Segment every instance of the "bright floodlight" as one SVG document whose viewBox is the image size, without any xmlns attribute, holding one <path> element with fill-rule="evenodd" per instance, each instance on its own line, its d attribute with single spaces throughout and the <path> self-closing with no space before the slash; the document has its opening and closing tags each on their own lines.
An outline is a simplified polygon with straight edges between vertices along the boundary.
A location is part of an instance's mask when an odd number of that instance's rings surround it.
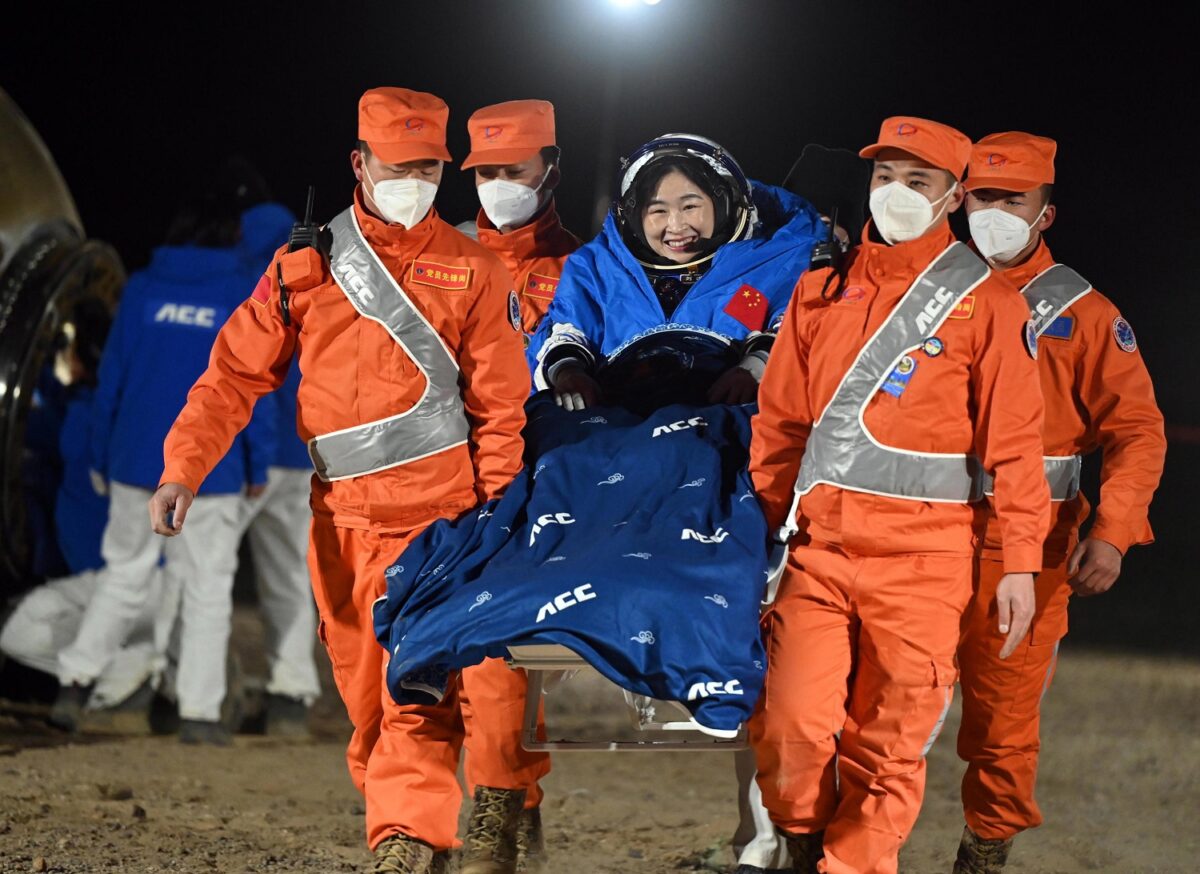
<svg viewBox="0 0 1200 874">
<path fill-rule="evenodd" d="M 647 5 L 657 5 L 662 0 L 643 0 L 643 2 Z"/>
</svg>

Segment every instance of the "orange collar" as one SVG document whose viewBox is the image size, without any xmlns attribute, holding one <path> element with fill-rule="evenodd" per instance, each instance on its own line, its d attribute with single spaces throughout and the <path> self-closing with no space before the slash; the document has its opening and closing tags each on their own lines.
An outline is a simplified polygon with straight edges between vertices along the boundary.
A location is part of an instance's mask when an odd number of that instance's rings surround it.
<svg viewBox="0 0 1200 874">
<path fill-rule="evenodd" d="M 388 247 L 396 246 L 405 247 L 423 244 L 432 235 L 435 225 L 439 218 L 435 207 L 431 207 L 425 218 L 411 229 L 399 224 L 390 224 L 368 211 L 363 200 L 361 183 L 354 191 L 354 206 L 355 214 L 364 236 L 373 246 Z"/>
<path fill-rule="evenodd" d="M 1056 263 L 1043 237 L 1034 250 L 1021 264 L 998 271 L 1006 279 L 1020 290 L 1038 275 Z"/>
<path fill-rule="evenodd" d="M 865 258 L 871 263 L 890 272 L 911 272 L 914 276 L 923 270 L 956 239 L 946 219 L 922 236 L 913 240 L 893 245 L 871 239 L 873 220 L 869 220 L 864 227 L 859 252 L 859 258 Z"/>
<path fill-rule="evenodd" d="M 506 253 L 518 259 L 534 257 L 539 254 L 544 242 L 554 239 L 555 235 L 561 232 L 561 224 L 553 196 L 545 207 L 527 224 L 508 233 L 501 233 L 490 221 L 481 208 L 477 216 L 478 242 L 497 254 Z"/>
</svg>

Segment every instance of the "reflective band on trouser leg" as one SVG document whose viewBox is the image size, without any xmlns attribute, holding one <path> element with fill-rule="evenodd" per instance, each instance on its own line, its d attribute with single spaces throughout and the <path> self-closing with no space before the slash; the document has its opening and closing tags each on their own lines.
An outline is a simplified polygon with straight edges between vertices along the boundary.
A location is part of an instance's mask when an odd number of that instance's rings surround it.
<svg viewBox="0 0 1200 874">
<path fill-rule="evenodd" d="M 962 243 L 953 243 L 916 279 L 885 322 L 859 352 L 813 429 L 806 446 L 795 490 L 796 500 L 820 482 L 865 492 L 917 500 L 951 502 L 967 502 L 981 498 L 979 463 L 975 456 L 904 451 L 881 445 L 866 430 L 861 414 L 900 359 L 935 334 L 958 302 L 988 277 L 989 267 Z"/>
<path fill-rule="evenodd" d="M 441 338 L 400 287 L 362 235 L 352 209 L 347 209 L 332 221 L 331 274 L 353 306 L 364 317 L 381 324 L 417 366 L 426 380 L 425 392 L 415 405 L 405 413 L 317 437 L 309 442 L 310 455 L 320 479 L 330 481 L 363 475 L 407 463 L 465 443 L 470 433 L 458 384 L 460 370 Z"/>
<path fill-rule="evenodd" d="M 952 703 L 952 694 L 951 690 L 948 686 L 945 691 L 945 702 L 944 707 L 928 738 L 921 751 L 921 756 L 926 757 L 942 731 Z"/>
<path fill-rule="evenodd" d="M 1052 503 L 1072 500 L 1079 493 L 1081 476 L 1081 456 L 1044 456 L 1044 473 L 1048 484 Z M 984 472 L 982 478 L 984 493 L 990 497 L 994 492 L 994 480 L 990 473 Z"/>
</svg>

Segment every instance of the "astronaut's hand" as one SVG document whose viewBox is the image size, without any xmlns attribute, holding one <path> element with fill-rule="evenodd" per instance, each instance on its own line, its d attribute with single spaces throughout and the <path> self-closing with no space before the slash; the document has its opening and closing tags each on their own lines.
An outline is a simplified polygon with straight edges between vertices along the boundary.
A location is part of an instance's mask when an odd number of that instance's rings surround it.
<svg viewBox="0 0 1200 874">
<path fill-rule="evenodd" d="M 1030 630 L 1036 607 L 1034 581 L 1034 575 L 1030 573 L 1009 573 L 1002 577 L 997 588 L 996 601 L 999 620 L 998 627 L 999 633 L 1008 635 L 998 657 L 1003 660 L 1009 657 Z"/>
<path fill-rule="evenodd" d="M 553 388 L 556 404 L 568 410 L 582 410 L 597 404 L 602 396 L 599 384 L 581 367 L 570 364 L 565 364 L 556 371 Z"/>
<path fill-rule="evenodd" d="M 1106 541 L 1092 538 L 1087 538 L 1079 543 L 1070 557 L 1068 564 L 1069 582 L 1075 594 L 1084 597 L 1104 593 L 1111 588 L 1119 576 L 1122 565 L 1122 555 L 1119 549 Z"/>
<path fill-rule="evenodd" d="M 155 533 L 166 536 L 175 536 L 181 532 L 188 511 L 195 497 L 194 493 L 183 484 L 167 482 L 159 486 L 148 503 L 148 507 L 152 528 Z"/>
<path fill-rule="evenodd" d="M 757 399 L 758 381 L 752 373 L 740 365 L 736 365 L 724 372 L 713 384 L 708 390 L 707 399 L 709 403 L 718 404 L 728 404 L 732 405 L 750 403 Z"/>
</svg>

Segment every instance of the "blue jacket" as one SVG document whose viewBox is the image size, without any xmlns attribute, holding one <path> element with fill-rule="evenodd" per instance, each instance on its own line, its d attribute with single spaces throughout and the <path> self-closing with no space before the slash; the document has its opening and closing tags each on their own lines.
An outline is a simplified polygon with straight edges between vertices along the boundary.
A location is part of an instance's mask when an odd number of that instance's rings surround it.
<svg viewBox="0 0 1200 874">
<path fill-rule="evenodd" d="M 619 408 L 594 407 L 582 412 L 565 411 L 544 395 L 528 403 L 529 422 L 524 433 L 532 459 L 499 499 L 453 521 L 439 520 L 414 539 L 384 574 L 388 593 L 372 606 L 376 637 L 391 655 L 386 673 L 389 690 L 400 704 L 439 697 L 450 671 L 503 655 L 509 643 L 560 643 L 582 655 L 607 678 L 638 694 L 684 702 L 700 723 L 713 728 L 734 729 L 749 719 L 762 685 L 765 659 L 759 629 L 759 607 L 766 580 L 768 531 L 746 468 L 753 406 L 662 407 L 646 419 Z"/>
<path fill-rule="evenodd" d="M 88 570 L 97 570 L 102 566 L 101 543 L 108 516 L 109 499 L 94 492 L 89 472 L 90 422 L 94 392 L 86 386 L 78 385 L 68 389 L 68 401 L 59 444 L 63 465 L 63 475 L 55 503 L 55 521 L 59 546 L 71 573 L 78 574 Z"/>
<path fill-rule="evenodd" d="M 166 246 L 155 249 L 150 265 L 129 277 L 102 356 L 92 416 L 92 466 L 108 480 L 154 490 L 163 469 L 163 442 L 196 379 L 205 371 L 215 336 L 233 310 L 251 294 L 260 274 L 248 268 L 244 254 L 237 248 L 224 249 L 189 246 Z M 265 484 L 267 467 L 275 460 L 278 417 L 273 406 L 258 411 L 201 487 L 201 494 L 228 494 L 240 492 L 248 484 Z"/>
<path fill-rule="evenodd" d="M 275 203 L 264 203 L 247 210 L 242 217 L 242 234 L 239 246 L 250 270 L 256 277 L 261 275 L 263 266 L 269 263 L 279 247 L 286 242 L 295 217 L 286 207 Z M 273 407 L 277 420 L 277 451 L 271 465 L 290 468 L 311 469 L 312 464 L 306 445 L 297 434 L 296 395 L 300 379 L 297 361 L 293 360 L 290 370 L 282 387 L 259 401 L 255 408 Z"/>
<path fill-rule="evenodd" d="M 693 285 L 668 321 L 642 266 L 626 246 L 610 213 L 599 236 L 572 254 L 565 263 L 553 302 L 530 344 L 527 355 L 538 388 L 547 388 L 537 366 L 543 347 L 555 332 L 585 346 L 598 361 L 629 341 L 664 324 L 693 326 L 709 330 L 733 340 L 743 340 L 752 329 L 725 310 L 746 284 L 767 298 L 767 313 L 761 323 L 763 331 L 777 328 L 800 274 L 808 267 L 812 247 L 825 236 L 824 226 L 814 208 L 801 198 L 776 186 L 752 183 L 759 223 L 753 237 L 720 246 L 707 272 Z"/>
</svg>

